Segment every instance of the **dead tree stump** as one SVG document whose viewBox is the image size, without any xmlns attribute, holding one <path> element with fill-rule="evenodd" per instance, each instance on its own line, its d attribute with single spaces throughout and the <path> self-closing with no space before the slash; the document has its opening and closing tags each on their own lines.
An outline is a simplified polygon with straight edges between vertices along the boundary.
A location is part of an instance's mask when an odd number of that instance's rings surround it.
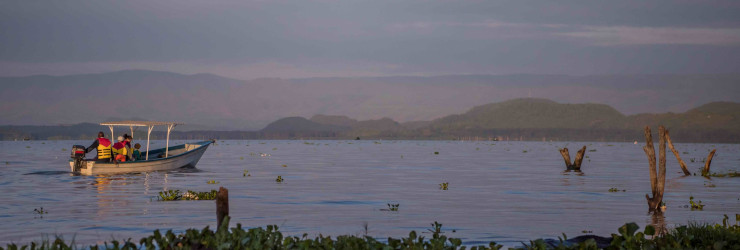
<svg viewBox="0 0 740 250">
<path fill-rule="evenodd" d="M 669 147 L 673 153 L 679 163 L 684 175 L 691 175 L 685 163 L 681 158 L 678 151 L 674 148 L 673 144 L 670 138 L 669 132 L 667 129 L 665 132 L 665 138 L 667 142 Z"/>
<path fill-rule="evenodd" d="M 656 161 L 654 145 L 653 144 L 651 130 L 647 125 L 645 128 L 645 136 L 647 145 L 643 147 L 644 151 L 648 157 L 650 174 L 651 188 L 653 197 L 651 198 L 647 193 L 646 196 L 650 212 L 661 213 L 660 206 L 661 205 L 665 187 L 666 165 L 665 151 L 666 147 L 665 142 L 666 144 L 666 131 L 662 124 L 659 128 L 659 157 L 658 166 L 656 166 Z"/>
<path fill-rule="evenodd" d="M 564 148 L 559 150 L 565 162 L 565 163 L 567 170 L 575 170 L 580 171 L 581 164 L 584 157 L 585 156 L 586 146 L 583 146 L 577 153 L 576 157 L 572 165 L 571 161 L 568 148 Z"/>
<path fill-rule="evenodd" d="M 714 155 L 716 151 L 716 148 L 709 153 L 709 154 L 705 163 L 705 164 L 704 168 L 702 172 L 702 176 L 707 176 L 709 175 L 710 167 L 711 162 Z"/>
<path fill-rule="evenodd" d="M 220 187 L 218 192 L 217 195 L 216 201 L 217 209 L 217 228 L 221 228 L 222 223 L 224 220 L 224 218 L 227 218 L 229 214 L 228 190 L 229 189 L 223 188 L 225 187 Z M 228 228 L 228 225 L 225 226 Z"/>
</svg>

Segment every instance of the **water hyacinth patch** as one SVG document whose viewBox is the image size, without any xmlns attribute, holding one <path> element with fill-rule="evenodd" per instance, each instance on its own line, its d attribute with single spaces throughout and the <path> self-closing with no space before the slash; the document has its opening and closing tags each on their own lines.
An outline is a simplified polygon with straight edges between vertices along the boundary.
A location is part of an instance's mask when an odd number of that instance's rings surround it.
<svg viewBox="0 0 740 250">
<path fill-rule="evenodd" d="M 167 190 L 165 191 L 160 191 L 159 194 L 158 200 L 163 201 L 189 200 L 215 200 L 218 192 L 217 190 L 213 190 L 206 192 L 199 192 L 188 190 L 183 194 L 180 190 Z"/>
<path fill-rule="evenodd" d="M 691 210 L 703 210 L 704 205 L 705 206 L 701 201 L 695 202 L 693 201 L 695 197 L 691 196 L 690 199 Z"/>
</svg>

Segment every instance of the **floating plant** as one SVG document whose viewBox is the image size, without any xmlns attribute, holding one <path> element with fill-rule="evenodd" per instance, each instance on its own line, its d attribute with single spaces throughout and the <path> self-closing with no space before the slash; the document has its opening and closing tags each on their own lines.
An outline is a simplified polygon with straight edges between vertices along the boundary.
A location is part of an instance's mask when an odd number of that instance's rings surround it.
<svg viewBox="0 0 740 250">
<path fill-rule="evenodd" d="M 448 182 L 443 182 L 445 183 L 440 183 L 439 185 L 439 189 L 444 190 L 448 190 Z"/>
<path fill-rule="evenodd" d="M 693 200 L 695 198 L 692 196 L 690 196 L 690 200 L 691 210 L 703 210 L 703 208 L 705 205 L 700 201 L 699 200 L 696 204 Z"/>
<path fill-rule="evenodd" d="M 281 183 L 285 180 L 281 177 L 283 176 L 279 176 L 276 178 L 276 182 Z"/>
<path fill-rule="evenodd" d="M 214 180 L 209 180 L 208 179 L 207 184 L 216 184 L 221 183 Z"/>
<path fill-rule="evenodd" d="M 611 188 L 607 191 L 612 192 L 620 192 L 618 191 L 626 192 L 626 190 L 621 190 L 617 188 L 613 188 L 615 187 Z"/>
<path fill-rule="evenodd" d="M 41 215 L 44 214 L 48 214 L 48 211 L 44 210 L 43 207 L 38 208 L 40 209 L 34 209 L 34 213 Z"/>
</svg>

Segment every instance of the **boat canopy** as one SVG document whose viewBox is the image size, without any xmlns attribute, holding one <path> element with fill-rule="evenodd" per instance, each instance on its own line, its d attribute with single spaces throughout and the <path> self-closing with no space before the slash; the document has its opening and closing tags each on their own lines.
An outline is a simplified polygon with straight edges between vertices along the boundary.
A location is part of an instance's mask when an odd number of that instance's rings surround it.
<svg viewBox="0 0 740 250">
<path fill-rule="evenodd" d="M 131 132 L 131 136 L 133 139 L 134 131 L 139 127 L 147 127 L 148 131 L 147 135 L 146 160 L 148 160 L 149 149 L 150 139 L 150 135 L 155 125 L 156 126 L 167 126 L 167 134 L 165 154 L 165 158 L 168 157 L 169 141 L 170 133 L 173 128 L 178 125 L 183 125 L 183 123 L 175 122 L 149 121 L 114 121 L 112 122 L 107 122 L 101 123 L 99 125 L 108 126 L 111 132 L 111 141 L 115 141 L 114 134 L 114 126 L 120 126 L 129 127 Z"/>
</svg>

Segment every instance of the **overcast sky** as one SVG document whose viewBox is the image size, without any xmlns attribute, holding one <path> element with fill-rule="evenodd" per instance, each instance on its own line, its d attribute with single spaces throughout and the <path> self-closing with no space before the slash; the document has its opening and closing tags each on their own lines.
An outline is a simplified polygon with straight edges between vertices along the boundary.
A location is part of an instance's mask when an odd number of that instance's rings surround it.
<svg viewBox="0 0 740 250">
<path fill-rule="evenodd" d="M 37 74 L 61 75 L 83 73 L 97 73 L 127 69 L 148 69 L 187 73 L 211 73 L 239 79 L 266 77 L 292 78 L 326 76 L 439 75 L 446 74 L 513 74 L 522 73 L 588 75 L 593 74 L 716 73 L 737 73 L 740 63 L 740 1 L 499 1 L 467 0 L 445 1 L 390 0 L 258 1 L 236 0 L 231 1 L 181 0 L 73 1 L 0 1 L 0 76 L 21 76 Z"/>
</svg>

